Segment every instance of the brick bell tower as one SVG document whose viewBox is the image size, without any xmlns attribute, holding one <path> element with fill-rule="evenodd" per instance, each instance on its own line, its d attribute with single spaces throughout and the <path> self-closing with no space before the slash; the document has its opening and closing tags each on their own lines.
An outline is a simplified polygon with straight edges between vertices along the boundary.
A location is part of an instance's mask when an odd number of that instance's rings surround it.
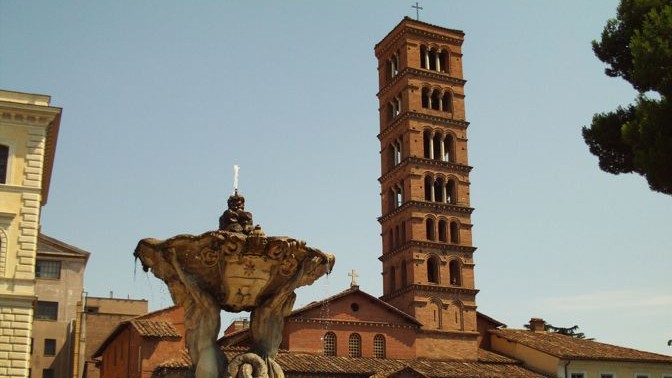
<svg viewBox="0 0 672 378">
<path fill-rule="evenodd" d="M 461 45 L 464 38 L 464 32 L 433 25 L 405 17 L 375 48 L 379 74 L 379 98 L 381 161 L 381 190 L 382 214 L 379 219 L 382 229 L 383 295 L 381 299 L 414 317 L 423 324 L 415 343 L 417 357 L 476 359 L 476 310 L 473 254 L 469 178 L 470 168 L 467 157 L 467 126 L 465 116 Z"/>
</svg>

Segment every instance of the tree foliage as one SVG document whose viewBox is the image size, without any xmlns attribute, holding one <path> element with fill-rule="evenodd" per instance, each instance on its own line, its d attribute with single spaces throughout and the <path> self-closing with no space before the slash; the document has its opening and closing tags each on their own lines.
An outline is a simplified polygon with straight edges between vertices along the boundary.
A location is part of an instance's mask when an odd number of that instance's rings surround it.
<svg viewBox="0 0 672 378">
<path fill-rule="evenodd" d="M 593 41 L 593 49 L 596 56 L 607 65 L 605 72 L 608 76 L 622 78 L 629 82 L 639 93 L 635 103 L 624 108 L 620 107 L 611 112 L 595 114 L 590 127 L 583 127 L 583 137 L 591 153 L 598 157 L 600 169 L 613 174 L 637 173 L 646 177 L 651 189 L 667 194 L 672 194 L 672 104 L 670 100 L 672 93 L 672 0 L 621 0 L 615 19 L 610 19 L 602 32 L 601 41 Z"/>
<path fill-rule="evenodd" d="M 562 327 L 556 327 L 548 323 L 544 325 L 544 330 L 548 332 L 552 332 L 581 339 L 585 339 L 585 334 L 582 332 L 578 332 L 579 326 L 575 325 L 571 327 L 566 328 Z M 531 329 L 531 325 L 528 323 L 523 326 L 527 329 Z M 592 340 L 591 338 L 587 340 Z"/>
</svg>

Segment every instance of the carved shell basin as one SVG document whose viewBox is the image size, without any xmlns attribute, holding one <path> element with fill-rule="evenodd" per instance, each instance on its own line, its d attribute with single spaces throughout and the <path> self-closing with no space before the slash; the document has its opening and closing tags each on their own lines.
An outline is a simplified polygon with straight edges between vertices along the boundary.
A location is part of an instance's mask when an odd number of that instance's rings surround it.
<svg viewBox="0 0 672 378">
<path fill-rule="evenodd" d="M 297 286 L 309 285 L 323 275 L 331 271 L 334 263 L 334 256 L 314 248 L 307 247 L 305 242 L 285 237 L 267 237 L 260 232 L 248 234 L 225 231 L 211 231 L 200 235 L 179 235 L 164 241 L 150 238 L 142 239 L 137 245 L 134 256 L 140 260 L 146 272 L 150 268 L 154 275 L 167 284 L 173 296 L 180 279 L 175 268 L 176 264 L 193 283 L 210 294 L 220 305 L 223 310 L 232 312 L 251 311 L 263 301 L 273 295 L 276 289 L 286 284 L 294 277 L 302 265 L 303 271 Z"/>
</svg>

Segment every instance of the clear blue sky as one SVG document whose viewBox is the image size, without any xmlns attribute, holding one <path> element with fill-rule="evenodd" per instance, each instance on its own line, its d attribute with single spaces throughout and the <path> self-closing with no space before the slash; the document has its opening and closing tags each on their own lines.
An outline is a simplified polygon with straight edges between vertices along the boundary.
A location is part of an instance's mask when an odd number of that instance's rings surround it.
<svg viewBox="0 0 672 378">
<path fill-rule="evenodd" d="M 52 95 L 52 104 L 64 108 L 48 205 L 43 212 L 43 232 L 92 253 L 84 282 L 89 295 L 146 298 L 154 309 L 172 304 L 163 283 L 145 274 L 131 257 L 137 241 L 145 237 L 163 238 L 215 229 L 232 187 L 232 164 L 240 164 L 240 187 L 256 220 L 269 235 L 290 235 L 338 256 L 333 276 L 299 292 L 297 306 L 346 289 L 350 268 L 359 271 L 361 288 L 376 296 L 381 294 L 380 232 L 379 167 L 377 75 L 373 46 L 406 15 L 415 16 L 408 1 L 113 1 L 0 1 L 0 88 Z M 598 37 L 607 19 L 615 15 L 616 1 L 423 1 L 422 21 L 465 31 L 464 64 L 470 154 L 475 253 L 479 310 L 517 329 L 535 315 L 561 327 L 578 324 L 587 335 L 601 341 L 670 354 L 666 341 L 672 337 L 672 197 L 651 192 L 640 176 L 614 176 L 601 172 L 579 133 L 595 114 L 632 102 L 636 93 L 622 80 L 605 77 L 602 64 L 591 54 L 590 41 Z"/>
</svg>

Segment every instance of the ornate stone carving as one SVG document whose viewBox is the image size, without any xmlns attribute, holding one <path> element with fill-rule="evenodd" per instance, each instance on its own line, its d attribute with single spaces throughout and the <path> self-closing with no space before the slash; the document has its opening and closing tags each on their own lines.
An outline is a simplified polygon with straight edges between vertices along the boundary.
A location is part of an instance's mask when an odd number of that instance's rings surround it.
<svg viewBox="0 0 672 378">
<path fill-rule="evenodd" d="M 133 255 L 140 260 L 145 271 L 151 270 L 154 275 L 166 283 L 174 302 L 185 308 L 186 344 L 195 367 L 195 378 L 218 378 L 225 368 L 224 358 L 215 345 L 220 326 L 220 310 L 232 312 L 251 311 L 252 352 L 265 362 L 265 369 L 257 367 L 259 360 L 249 356 L 234 359 L 229 366 L 231 377 L 264 376 L 259 374 L 266 372 L 268 377 L 283 377 L 282 371 L 273 360 L 277 353 L 284 327 L 284 319 L 291 311 L 295 298 L 294 290 L 298 287 L 311 284 L 321 276 L 331 271 L 335 260 L 332 255 L 307 246 L 305 242 L 287 237 L 266 237 L 259 226 L 252 227 L 252 214 L 244 211 L 244 198 L 236 193 L 229 198 L 229 208 L 220 219 L 220 230 L 207 232 L 200 235 L 179 235 L 163 241 L 149 238 L 140 240 Z"/>
</svg>

